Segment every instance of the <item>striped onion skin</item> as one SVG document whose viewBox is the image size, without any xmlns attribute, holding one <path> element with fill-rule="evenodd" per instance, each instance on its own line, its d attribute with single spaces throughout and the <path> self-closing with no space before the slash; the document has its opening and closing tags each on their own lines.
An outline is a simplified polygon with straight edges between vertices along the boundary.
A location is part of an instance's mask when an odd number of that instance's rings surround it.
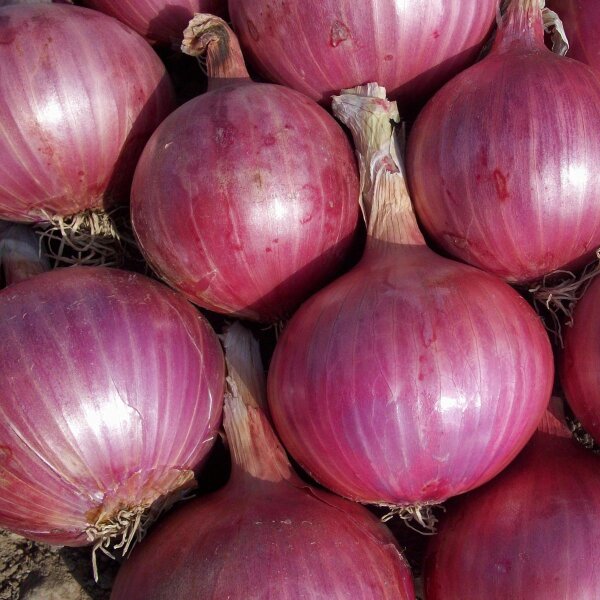
<svg viewBox="0 0 600 600">
<path fill-rule="evenodd" d="M 567 599 L 594 600 L 600 597 L 600 570 L 597 565 L 600 534 L 600 459 L 568 438 L 537 432 L 531 442 L 508 469 L 484 487 L 448 505 L 448 514 L 442 521 L 438 535 L 432 538 L 425 564 L 425 595 L 428 600 L 561 600 Z"/>
<path fill-rule="evenodd" d="M 600 213 L 597 202 L 600 190 L 600 80 L 588 66 L 552 53 L 544 47 L 542 21 L 538 3 L 533 0 L 515 2 L 490 54 L 482 61 L 447 84 L 426 106 L 417 120 L 408 140 L 407 172 L 416 210 L 422 224 L 441 247 L 455 257 L 488 271 L 513 283 L 532 282 L 557 269 L 576 267 L 584 263 L 600 245 Z"/>
<path fill-rule="evenodd" d="M 152 43 L 168 44 L 181 42 L 183 32 L 195 13 L 203 12 L 221 16 L 225 16 L 227 12 L 226 0 L 118 0 L 84 0 L 81 4 L 112 16 L 129 26 Z"/>
<path fill-rule="evenodd" d="M 265 322 L 280 320 L 336 273 L 351 246 L 358 220 L 358 181 L 355 159 L 343 130 L 323 108 L 299 93 L 278 85 L 255 83 L 248 79 L 239 48 L 231 53 L 239 68 L 236 78 L 227 82 L 228 72 L 210 78 L 218 87 L 180 107 L 158 128 L 145 149 L 135 172 L 131 201 L 132 222 L 140 246 L 147 259 L 163 279 L 197 305 L 222 313 Z M 227 34 L 226 25 L 219 19 L 215 26 Z M 209 76 L 212 62 L 208 58 Z"/>
<path fill-rule="evenodd" d="M 436 504 L 481 485 L 506 467 L 531 437 L 549 399 L 553 381 L 553 358 L 549 340 L 539 319 L 526 301 L 504 282 L 477 269 L 439 256 L 427 247 L 416 223 L 400 167 L 390 152 L 390 120 L 394 118 L 393 103 L 386 103 L 384 96 L 355 99 L 351 93 L 335 99 L 334 111 L 352 130 L 360 160 L 368 227 L 367 250 L 356 267 L 305 302 L 290 320 L 276 346 L 268 376 L 269 407 L 277 431 L 290 454 L 320 483 L 342 496 L 362 502 L 400 508 Z"/>
<path fill-rule="evenodd" d="M 30 538 L 54 544 L 87 545 L 86 529 L 103 518 L 107 520 L 122 508 L 145 506 L 187 481 L 212 446 L 220 420 L 224 382 L 224 362 L 219 342 L 204 318 L 186 301 L 167 287 L 139 275 L 101 267 L 76 267 L 43 273 L 0 292 L 0 380 L 0 526 Z"/>
<path fill-rule="evenodd" d="M 145 143 L 158 124 L 174 107 L 174 96 L 171 84 L 163 65 L 150 46 L 137 34 L 115 20 L 92 10 L 67 5 L 43 4 L 0 8 L 0 218 L 15 221 L 44 221 L 49 216 L 68 216 L 85 210 L 106 208 L 117 203 L 127 203 L 134 168 Z"/>
<path fill-rule="evenodd" d="M 423 100 L 459 71 L 474 62 L 494 20 L 498 0 L 464 0 L 457 2 L 442 0 L 282 0 L 229 0 L 229 9 L 232 21 L 248 60 L 270 80 L 293 88 L 320 102 L 329 103 L 331 95 L 356 85 L 376 81 L 387 89 L 390 97 L 398 98 L 402 105 L 414 106 L 418 99 Z"/>
<path fill-rule="evenodd" d="M 232 476 L 226 486 L 213 495 L 193 500 L 168 517 L 137 547 L 121 569 L 114 585 L 111 600 L 266 599 L 289 600 L 415 600 L 411 572 L 391 532 L 362 506 L 309 486 L 295 474 L 262 409 L 264 402 L 264 376 L 258 343 L 237 323 L 224 336 L 229 381 L 235 382 L 224 400 L 224 427 L 232 457 Z"/>
</svg>

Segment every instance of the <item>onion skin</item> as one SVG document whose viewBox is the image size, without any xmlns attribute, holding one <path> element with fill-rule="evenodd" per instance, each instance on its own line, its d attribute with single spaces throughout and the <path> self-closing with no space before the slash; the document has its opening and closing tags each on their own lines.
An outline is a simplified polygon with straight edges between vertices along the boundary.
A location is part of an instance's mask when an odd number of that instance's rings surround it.
<svg viewBox="0 0 600 600">
<path fill-rule="evenodd" d="M 222 16 L 226 15 L 226 0 L 120 0 L 116 2 L 112 0 L 84 0 L 82 4 L 112 16 L 124 23 L 146 38 L 149 42 L 161 44 L 180 43 L 183 32 L 195 13 L 202 12 Z"/>
<path fill-rule="evenodd" d="M 3 383 L 0 393 L 0 526 L 35 540 L 64 545 L 87 545 L 86 529 L 100 521 L 107 520 L 122 508 L 148 505 L 183 484 L 188 485 L 193 473 L 212 445 L 220 420 L 225 367 L 218 340 L 203 317 L 185 300 L 166 287 L 139 275 L 106 268 L 75 267 L 52 271 L 6 288 L 0 295 L 0 377 Z"/>
<path fill-rule="evenodd" d="M 512 5 L 490 53 L 484 60 L 462 73 L 440 90 L 419 115 L 408 141 L 407 172 L 416 211 L 422 225 L 442 248 L 457 258 L 486 270 L 513 283 L 532 282 L 557 269 L 581 267 L 600 244 L 600 212 L 597 207 L 600 185 L 600 80 L 590 68 L 580 63 L 554 54 L 544 47 L 541 13 L 534 0 L 520 0 Z"/>
<path fill-rule="evenodd" d="M 22 6 L 11 6 L 0 9 L 0 149 L 0 218 L 24 222 L 48 221 L 48 217 L 72 215 L 88 209 L 100 209 L 127 203 L 133 170 L 144 145 L 155 128 L 174 107 L 174 96 L 170 81 L 161 62 L 148 44 L 139 36 L 113 19 L 92 10 L 66 5 L 45 4 Z"/>
<path fill-rule="evenodd" d="M 600 279 L 596 278 L 591 284 L 576 305 L 573 316 L 573 326 L 565 328 L 564 339 L 564 349 L 560 356 L 559 369 L 561 382 L 568 402 L 577 418 L 596 441 L 600 440 L 600 317 L 598 309 L 600 305 Z"/>
<path fill-rule="evenodd" d="M 498 0 L 467 0 L 451 3 L 440 0 L 379 0 L 375 2 L 358 2 L 350 0 L 229 0 L 229 10 L 233 24 L 248 60 L 270 80 L 293 88 L 320 102 L 329 104 L 331 96 L 343 89 L 375 80 L 388 90 L 390 97 L 398 98 L 402 106 L 414 106 L 418 99 L 425 99 L 444 83 L 475 60 L 494 20 Z"/>
<path fill-rule="evenodd" d="M 224 425 L 232 456 L 232 477 L 226 486 L 215 494 L 190 502 L 168 517 L 135 550 L 119 571 L 110 600 L 186 600 L 197 597 L 206 600 L 262 598 L 321 600 L 364 599 L 415 600 L 411 573 L 390 531 L 363 507 L 310 487 L 295 475 L 261 408 L 264 401 L 264 377 L 257 343 L 240 353 L 241 344 L 248 345 L 248 332 L 236 324 L 224 337 L 231 393 L 225 398 Z"/>
<path fill-rule="evenodd" d="M 343 130 L 324 109 L 299 93 L 277 85 L 255 83 L 248 79 L 236 40 L 232 36 L 224 52 L 231 51 L 224 70 L 216 72 L 222 65 L 208 56 L 211 91 L 185 104 L 167 118 L 152 137 L 144 151 L 135 174 L 131 202 L 133 227 L 142 251 L 160 276 L 194 303 L 214 311 L 269 323 L 285 317 L 301 302 L 333 276 L 340 267 L 352 243 L 358 220 L 358 181 L 354 156 Z M 228 35 L 221 20 L 215 20 L 216 27 Z"/>
<path fill-rule="evenodd" d="M 432 539 L 425 565 L 425 593 L 427 600 L 477 600 L 483 598 L 493 600 L 560 600 L 565 599 L 594 600 L 600 596 L 600 580 L 596 563 L 599 537 L 600 493 L 600 465 L 598 457 L 578 446 L 572 439 L 537 432 L 533 440 L 505 472 L 481 489 L 460 499 L 448 507 L 448 515 L 443 519 L 438 535 Z"/>
</svg>

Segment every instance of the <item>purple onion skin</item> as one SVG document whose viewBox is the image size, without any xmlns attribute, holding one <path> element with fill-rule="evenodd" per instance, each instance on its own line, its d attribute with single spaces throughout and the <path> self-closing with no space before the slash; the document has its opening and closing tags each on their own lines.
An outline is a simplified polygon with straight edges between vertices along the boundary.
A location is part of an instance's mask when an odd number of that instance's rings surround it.
<svg viewBox="0 0 600 600">
<path fill-rule="evenodd" d="M 456 501 L 448 510 L 448 515 L 443 519 L 438 535 L 432 539 L 425 565 L 425 588 L 427 600 L 506 600 L 561 600 L 565 599 L 594 600 L 600 596 L 600 579 L 597 563 L 600 535 L 600 465 L 598 457 L 578 446 L 570 439 L 537 433 L 531 443 L 506 471 L 483 488 Z"/>
<path fill-rule="evenodd" d="M 564 349 L 560 357 L 559 369 L 562 386 L 570 406 L 584 427 L 596 440 L 600 442 L 600 314 L 598 308 L 600 304 L 600 279 L 595 279 L 576 306 L 573 316 L 573 326 L 565 328 L 564 341 Z"/>
<path fill-rule="evenodd" d="M 131 202 L 134 231 L 146 257 L 163 279 L 194 303 L 214 311 L 269 323 L 286 316 L 314 291 L 325 284 L 339 269 L 352 243 L 358 220 L 358 177 L 352 149 L 341 128 L 325 110 L 301 94 L 280 86 L 243 81 L 218 89 L 190 101 L 167 118 L 152 137 L 141 158 L 134 179 Z"/>
<path fill-rule="evenodd" d="M 248 60 L 270 80 L 293 88 L 320 102 L 329 104 L 331 96 L 342 89 L 374 81 L 386 88 L 390 97 L 397 98 L 402 106 L 414 106 L 417 100 L 426 98 L 449 79 L 474 61 L 493 24 L 497 0 L 468 0 L 452 3 L 442 0 L 386 0 L 375 2 L 359 2 L 351 0 L 229 0 L 229 10 L 233 24 Z"/>
<path fill-rule="evenodd" d="M 559 268 L 567 268 L 582 264 L 600 244 L 600 212 L 596 208 L 600 192 L 600 80 L 588 66 L 554 54 L 544 47 L 540 12 L 536 4 L 531 17 L 534 22 L 519 29 L 519 20 L 505 24 L 504 36 L 499 34 L 494 48 L 486 58 L 451 81 L 428 103 L 417 120 L 408 140 L 407 172 L 416 211 L 424 227 L 441 247 L 454 256 L 514 283 L 529 283 Z"/>
<path fill-rule="evenodd" d="M 288 451 L 316 480 L 340 495 L 366 503 L 397 505 L 437 503 L 481 485 L 506 467 L 532 435 L 550 397 L 553 375 L 553 357 L 548 338 L 537 316 L 520 296 L 506 284 L 474 268 L 439 257 L 427 248 L 391 245 L 378 251 L 370 247 L 358 266 L 307 301 L 296 313 L 278 341 L 269 372 L 269 404 L 275 427 Z"/>
<path fill-rule="evenodd" d="M 55 544 L 82 545 L 89 543 L 83 531 L 102 513 L 141 503 L 168 492 L 205 457 L 211 447 L 220 423 L 224 377 L 223 355 L 217 339 L 204 318 L 189 303 L 168 288 L 139 275 L 106 268 L 76 267 L 48 272 L 0 291 L 0 378 L 3 382 L 0 392 L 0 526 L 33 539 Z"/>
<path fill-rule="evenodd" d="M 2 124 L 0 139 L 0 218 L 15 221 L 43 221 L 49 216 L 67 216 L 89 209 L 105 208 L 118 203 L 127 203 L 133 170 L 144 145 L 156 127 L 174 107 L 173 90 L 163 65 L 150 46 L 137 34 L 115 20 L 92 10 L 66 5 L 43 4 L 24 6 L 11 6 L 0 9 L 0 120 Z"/>
<path fill-rule="evenodd" d="M 81 3 L 88 7 L 105 13 L 116 18 L 130 27 L 146 38 L 151 43 L 165 44 L 180 43 L 182 38 L 182 33 L 195 13 L 209 13 L 224 17 L 227 13 L 226 0 L 118 0 L 85 0 Z"/>
</svg>

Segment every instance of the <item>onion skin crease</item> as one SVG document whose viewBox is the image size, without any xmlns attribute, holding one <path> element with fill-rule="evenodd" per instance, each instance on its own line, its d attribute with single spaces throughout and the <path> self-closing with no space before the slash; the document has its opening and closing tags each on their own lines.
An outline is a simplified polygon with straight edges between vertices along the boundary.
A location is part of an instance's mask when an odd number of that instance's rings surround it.
<svg viewBox="0 0 600 600">
<path fill-rule="evenodd" d="M 226 352 L 229 389 L 225 399 L 224 428 L 232 455 L 232 475 L 226 486 L 214 494 L 191 501 L 170 515 L 136 548 L 120 570 L 110 600 L 214 600 L 231 599 L 324 600 L 414 600 L 412 575 L 391 532 L 373 515 L 361 506 L 309 486 L 295 474 L 264 413 L 264 376 L 258 344 L 238 322 L 223 335 Z"/>
<path fill-rule="evenodd" d="M 119 511 L 144 509 L 162 497 L 193 484 L 194 471 L 210 450 L 220 424 L 224 378 L 223 354 L 214 332 L 195 308 L 166 286 L 136 274 L 100 267 L 74 267 L 46 272 L 0 291 L 0 331 L 3 343 L 0 347 L 0 418 L 0 526 L 29 538 L 53 544 L 79 546 L 97 542 L 95 531 L 114 519 Z"/>
<path fill-rule="evenodd" d="M 370 84 L 334 99 L 334 113 L 350 127 L 357 147 L 368 230 L 366 251 L 356 267 L 305 302 L 292 318 L 279 339 L 269 371 L 269 406 L 276 429 L 288 451 L 318 482 L 346 498 L 399 509 L 436 504 L 481 485 L 507 466 L 530 438 L 545 409 L 552 388 L 553 366 L 551 346 L 539 319 L 524 299 L 505 283 L 477 269 L 440 257 L 428 248 L 417 226 L 391 134 L 390 120 L 399 120 L 393 105 L 385 100 L 385 90 Z"/>
<path fill-rule="evenodd" d="M 333 0 L 229 0 L 229 10 L 233 24 L 248 60 L 269 80 L 291 87 L 328 106 L 332 95 L 343 89 L 375 80 L 388 90 L 389 96 L 398 100 L 402 107 L 412 107 L 428 97 L 444 83 L 475 60 L 492 26 L 496 12 L 497 0 L 462 0 L 458 2 L 443 0 L 380 0 L 374 1 Z"/>
<path fill-rule="evenodd" d="M 0 219 L 24 222 L 47 221 L 54 217 L 70 216 L 86 210 L 108 209 L 118 204 L 127 204 L 133 171 L 144 145 L 156 127 L 174 107 L 174 95 L 170 80 L 158 56 L 140 36 L 114 19 L 89 9 L 59 4 L 8 6 L 0 9 Z"/>
<path fill-rule="evenodd" d="M 544 46 L 542 16 L 538 0 L 512 0 L 490 53 L 482 61 L 459 75 L 440 90 L 421 112 L 409 136 L 407 158 L 408 181 L 420 222 L 436 242 L 451 255 L 514 283 L 531 283 L 558 269 L 575 269 L 585 264 L 600 245 L 600 212 L 597 208 L 600 185 L 600 78 L 591 68 L 579 62 L 554 54 Z"/>
</svg>

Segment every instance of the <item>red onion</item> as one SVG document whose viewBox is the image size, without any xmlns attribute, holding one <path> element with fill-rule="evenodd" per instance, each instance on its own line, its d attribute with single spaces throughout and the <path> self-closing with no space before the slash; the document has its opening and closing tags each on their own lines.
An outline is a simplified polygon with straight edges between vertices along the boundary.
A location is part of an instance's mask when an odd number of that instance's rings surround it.
<svg viewBox="0 0 600 600">
<path fill-rule="evenodd" d="M 438 256 L 427 247 L 416 223 L 391 135 L 391 121 L 399 118 L 394 104 L 385 101 L 385 90 L 371 85 L 354 91 L 371 97 L 347 94 L 334 100 L 334 112 L 351 128 L 359 154 L 365 211 L 369 218 L 366 254 L 354 269 L 311 298 L 298 310 L 279 339 L 269 373 L 269 402 L 275 426 L 289 452 L 318 481 L 344 497 L 418 515 L 430 505 L 482 485 L 506 466 L 530 438 L 547 404 L 553 380 L 552 354 L 548 338 L 536 314 L 518 294 L 504 282 L 474 268 Z"/>
<path fill-rule="evenodd" d="M 270 79 L 298 90 L 318 101 L 329 103 L 331 95 L 343 89 L 376 80 L 404 104 L 413 106 L 418 99 L 424 99 L 454 75 L 474 61 L 493 23 L 498 0 L 462 0 L 458 2 L 443 0 L 380 0 L 376 2 L 359 2 L 351 0 L 229 0 L 229 11 L 243 48 L 249 59 Z"/>
<path fill-rule="evenodd" d="M 118 0 L 84 0 L 82 4 L 110 15 L 118 19 L 151 41 L 166 44 L 174 42 L 180 44 L 183 36 L 183 32 L 195 13 L 202 12 L 225 16 L 226 12 L 226 0 Z"/>
<path fill-rule="evenodd" d="M 50 263 L 47 257 L 41 253 L 40 241 L 32 229 L 25 225 L 0 221 L 0 266 L 4 284 L 8 286 L 19 282 L 50 269 Z"/>
<path fill-rule="evenodd" d="M 186 600 L 194 598 L 221 600 L 226 598 L 329 599 L 414 599 L 410 570 L 403 558 L 391 533 L 363 507 L 308 486 L 295 475 L 261 408 L 264 401 L 264 379 L 258 345 L 241 325 L 234 325 L 225 336 L 226 355 L 229 373 L 230 391 L 225 400 L 224 425 L 233 460 L 232 477 L 224 488 L 211 496 L 194 500 L 164 520 L 142 544 L 138 546 L 118 574 L 110 600 Z"/>
<path fill-rule="evenodd" d="M 580 63 L 554 54 L 544 47 L 542 19 L 539 0 L 513 0 L 490 53 L 486 58 L 448 83 L 422 111 L 408 140 L 407 171 L 417 213 L 426 229 L 441 247 L 456 257 L 513 282 L 530 282 L 557 269 L 585 262 L 600 244 L 600 212 L 597 208 L 600 185 L 600 81 L 590 68 Z"/>
<path fill-rule="evenodd" d="M 147 43 L 136 34 L 113 19 L 92 10 L 66 5 L 45 4 L 24 6 L 11 6 L 0 9 L 0 121 L 3 125 L 0 140 L 0 218 L 16 221 L 43 221 L 126 202 L 135 164 L 150 134 L 173 107 L 173 92 L 162 63 Z"/>
<path fill-rule="evenodd" d="M 157 130 L 144 151 L 135 174 L 131 204 L 134 229 L 143 253 L 162 278 L 197 304 L 211 310 L 263 321 L 273 321 L 284 317 L 336 272 L 349 249 L 358 220 L 358 178 L 350 144 L 336 121 L 314 102 L 294 91 L 280 86 L 254 83 L 249 79 L 235 36 L 220 18 L 198 14 L 187 31 L 183 49 L 190 54 L 206 54 L 210 92 L 189 102 L 173 113 Z"/>
<path fill-rule="evenodd" d="M 537 432 L 532 441 L 507 470 L 483 488 L 458 500 L 452 506 L 429 550 L 425 570 L 426 600 L 463 600 L 470 598 L 493 600 L 556 600 L 563 599 L 594 600 L 600 597 L 600 574 L 597 568 L 597 552 L 600 548 L 600 460 L 570 439 L 565 427 L 562 436 L 551 432 Z"/>
<path fill-rule="evenodd" d="M 181 488 L 193 484 L 194 471 L 211 447 L 220 421 L 225 368 L 219 342 L 204 318 L 186 301 L 168 288 L 140 275 L 99 267 L 75 267 L 51 271 L 7 288 L 0 293 L 0 381 L 0 526 L 35 540 L 73 546 L 92 543 L 103 548 L 121 534 L 127 544 L 146 511 L 160 508 Z"/>
</svg>

